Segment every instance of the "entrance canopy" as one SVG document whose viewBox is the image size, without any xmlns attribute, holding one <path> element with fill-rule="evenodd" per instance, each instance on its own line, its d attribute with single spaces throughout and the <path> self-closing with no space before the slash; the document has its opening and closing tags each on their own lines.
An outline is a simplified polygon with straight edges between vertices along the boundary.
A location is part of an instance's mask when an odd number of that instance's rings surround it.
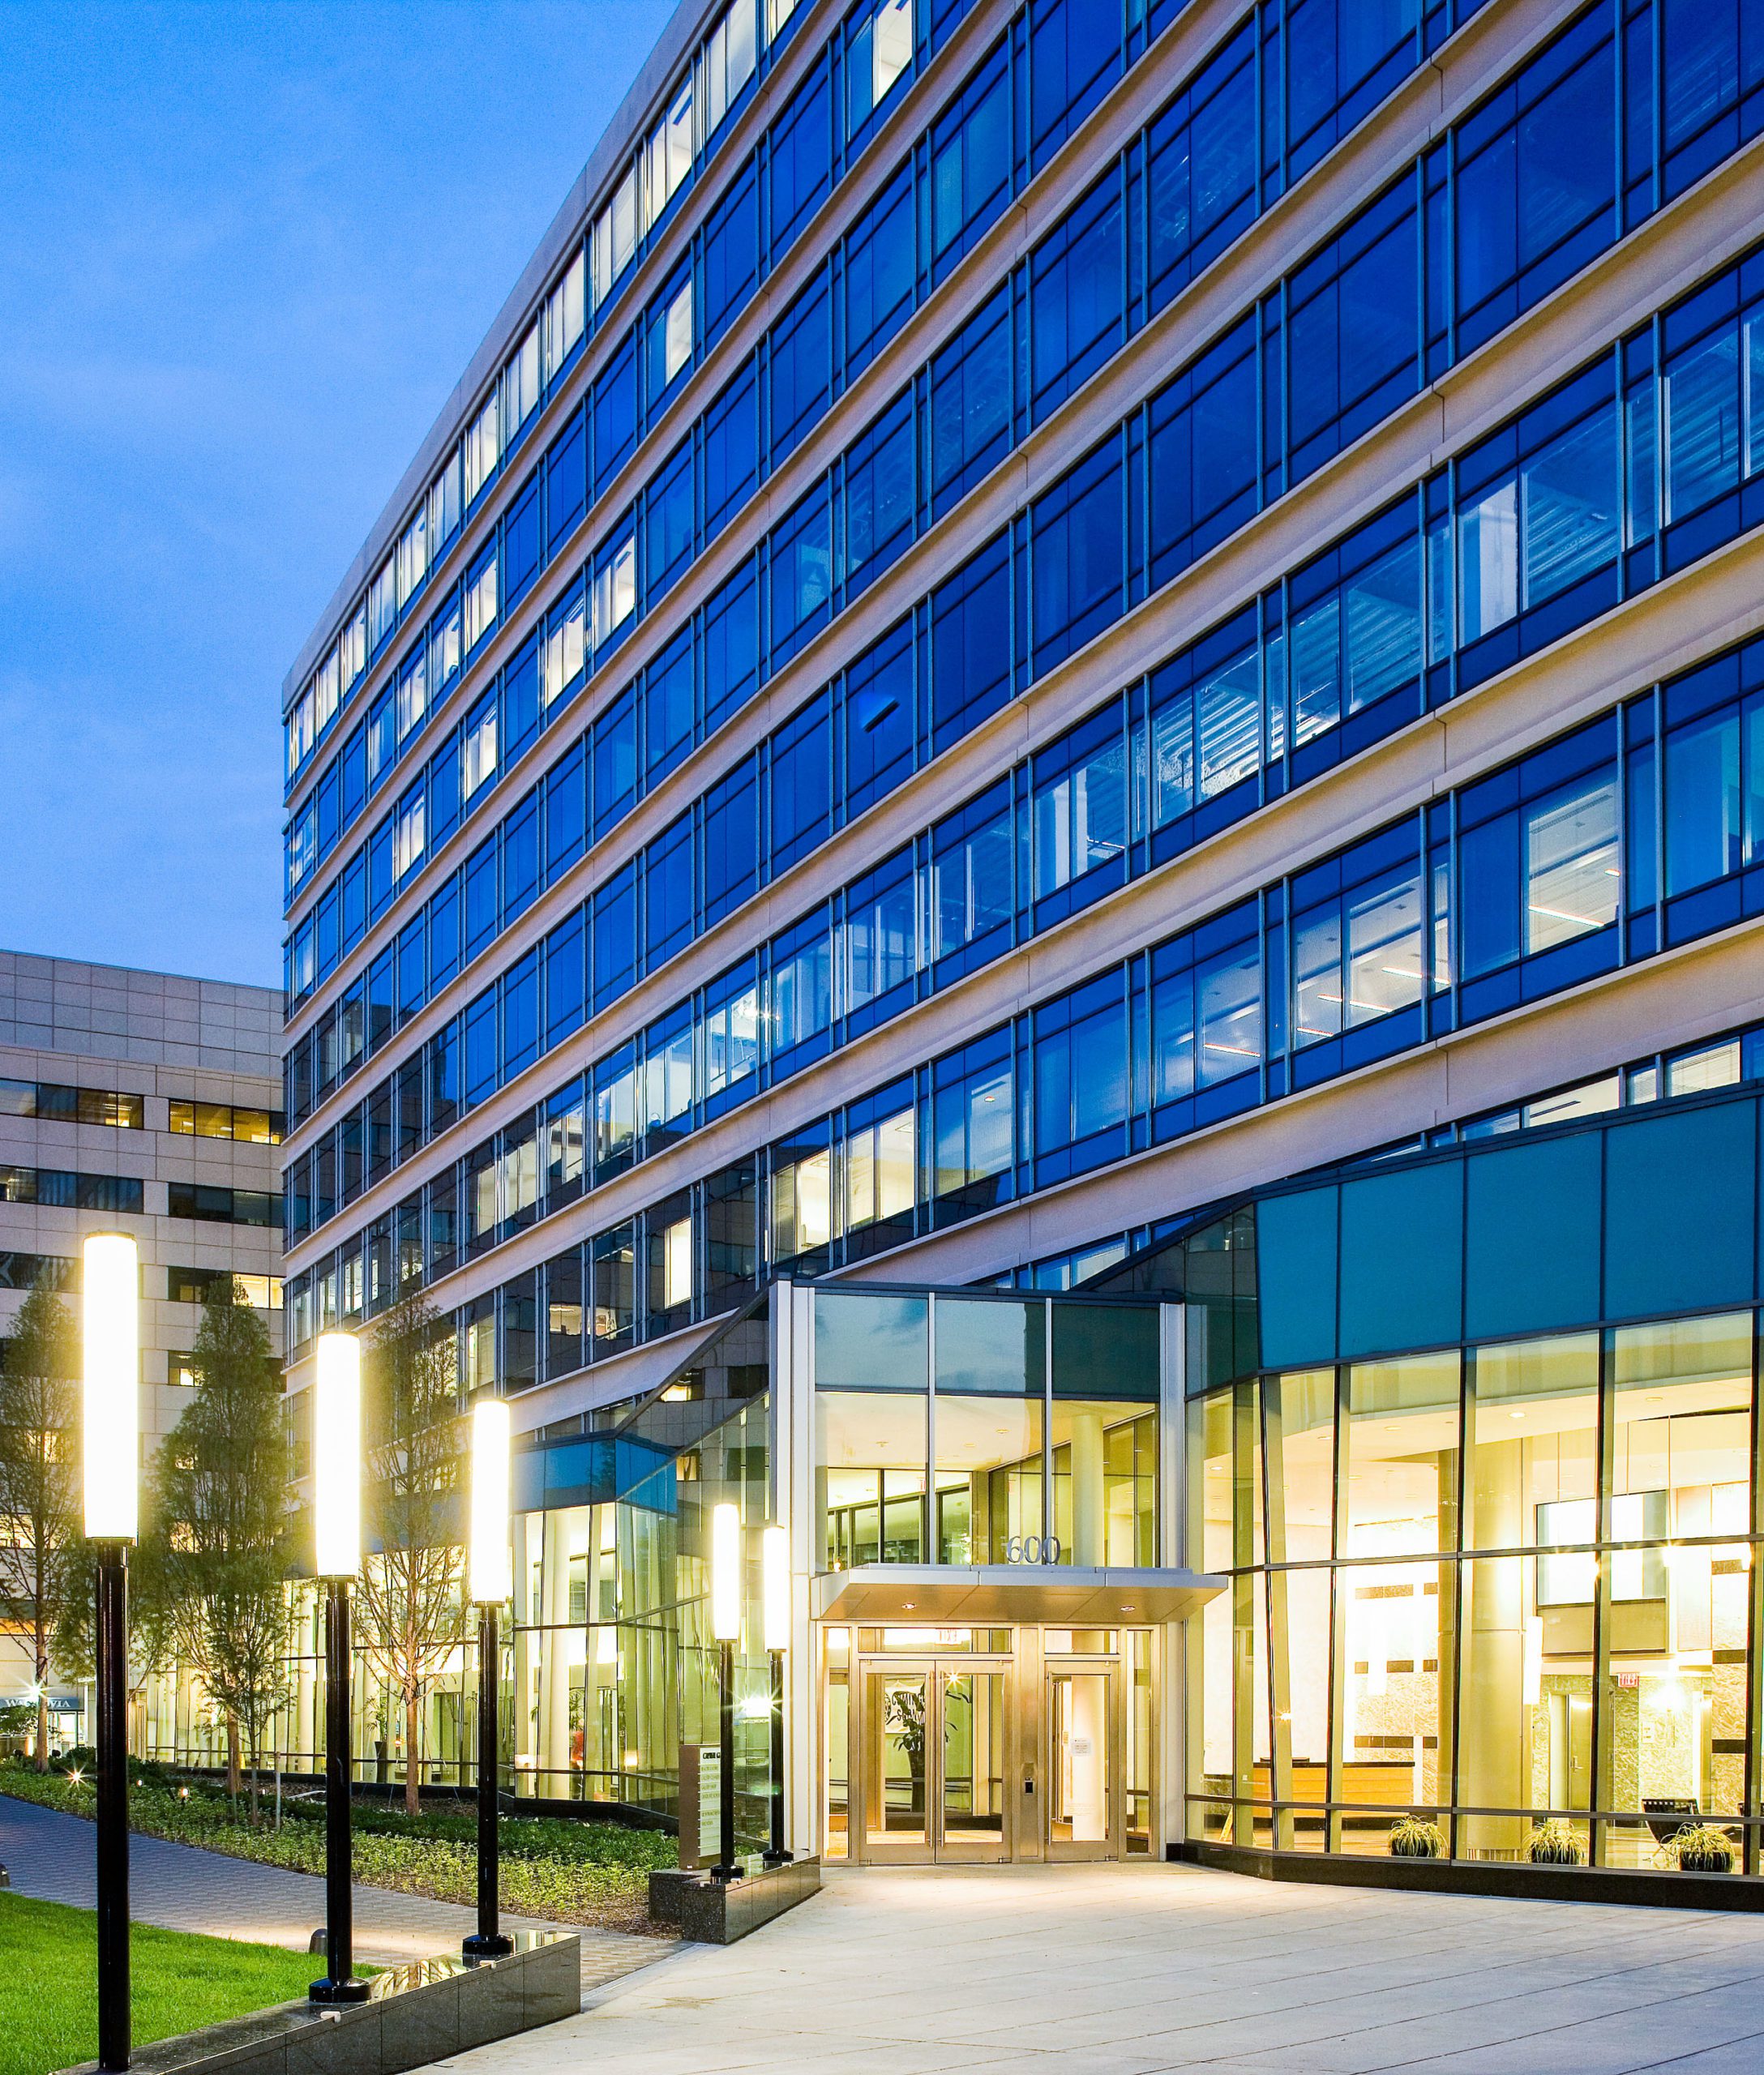
<svg viewBox="0 0 1764 2075">
<path fill-rule="evenodd" d="M 941 1626 L 1031 1624 L 1074 1628 L 1150 1624 L 1186 1617 L 1225 1589 L 1223 1578 L 1178 1568 L 1098 1568 L 1006 1564 L 970 1567 L 888 1564 L 867 1564 L 815 1578 L 815 1612 L 820 1619 L 851 1622 L 898 1622 Z"/>
</svg>

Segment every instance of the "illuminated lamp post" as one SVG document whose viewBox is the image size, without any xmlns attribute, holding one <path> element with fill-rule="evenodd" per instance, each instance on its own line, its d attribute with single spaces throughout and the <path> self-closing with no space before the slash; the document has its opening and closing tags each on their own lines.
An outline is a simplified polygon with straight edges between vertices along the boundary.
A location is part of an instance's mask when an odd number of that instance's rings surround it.
<svg viewBox="0 0 1764 2075">
<path fill-rule="evenodd" d="M 349 1588 L 360 1568 L 362 1452 L 361 1354 L 356 1336 L 334 1330 L 319 1336 L 313 1405 L 315 1571 L 325 1586 L 326 1715 L 326 1974 L 308 1989 L 311 2002 L 326 2005 L 362 2001 L 369 1996 L 369 1983 L 353 1975 L 351 1829 L 351 1653 Z"/>
<path fill-rule="evenodd" d="M 474 1962 L 509 1954 L 513 1941 L 499 1930 L 499 1608 L 512 1596 L 512 1570 L 509 1540 L 510 1414 L 505 1400 L 486 1396 L 473 1407 L 468 1593 L 479 1615 L 477 1930 L 461 1941 L 464 1957 Z"/>
<path fill-rule="evenodd" d="M 734 1855 L 734 1649 L 739 1636 L 743 1580 L 742 1534 L 739 1507 L 726 1502 L 713 1506 L 711 1525 L 711 1624 L 713 1637 L 719 1645 L 720 1858 L 711 1871 L 711 1879 L 729 1883 L 742 1877 Z"/>
<path fill-rule="evenodd" d="M 786 1528 L 774 1525 L 764 1528 L 762 1537 L 764 1641 L 770 1667 L 770 1839 L 763 1862 L 769 1868 L 790 1863 L 793 1855 L 785 1847 L 784 1722 L 784 1662 L 790 1640 L 790 1596 L 789 1538 Z"/>
<path fill-rule="evenodd" d="M 127 1550 L 138 1532 L 139 1436 L 139 1266 L 136 1242 L 126 1234 L 102 1233 L 88 1235 L 83 1246 L 83 1419 L 84 1530 L 96 1549 L 96 1747 L 97 1767 L 96 1846 L 99 2067 L 110 2075 L 128 2069 L 131 2049 L 129 1885 L 126 1751 L 127 1642 Z"/>
</svg>

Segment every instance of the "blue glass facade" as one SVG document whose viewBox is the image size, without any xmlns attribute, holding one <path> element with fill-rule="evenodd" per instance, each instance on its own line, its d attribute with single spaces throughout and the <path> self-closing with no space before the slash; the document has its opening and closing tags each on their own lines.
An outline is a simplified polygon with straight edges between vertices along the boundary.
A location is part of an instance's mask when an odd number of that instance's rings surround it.
<svg viewBox="0 0 1764 2075">
<path fill-rule="evenodd" d="M 780 1278 L 1065 1289 L 1122 1258 L 1141 1288 L 1177 1232 L 1190 1313 L 1188 1464 L 1225 1462 L 1187 1503 L 1192 1568 L 1230 1574 L 1190 1667 L 1188 1768 L 1166 1843 L 1382 1850 L 1385 1806 L 1438 1816 L 1449 1853 L 1499 1859 L 1556 1824 L 1598 1864 L 1635 1868 L 1648 1773 L 1626 1638 L 1713 1632 L 1691 1712 L 1648 1736 L 1713 1739 L 1690 1797 L 1731 1818 L 1757 1867 L 1752 1628 L 1651 1592 L 1608 1604 L 1612 1525 L 1549 1509 L 1612 1503 L 1648 1544 L 1752 1545 L 1751 1503 L 1604 1461 L 1621 1373 L 1668 1377 L 1673 1320 L 1751 1318 L 1759 1293 L 1750 1085 L 1764 1076 L 1764 638 L 1756 631 L 1764 437 L 1753 379 L 1764 317 L 1764 12 L 1747 0 L 1595 0 L 1534 19 L 1501 0 L 1269 0 L 1252 9 L 1120 0 L 867 0 L 853 8 L 743 0 L 670 24 L 670 92 L 620 117 L 585 197 L 482 352 L 471 404 L 439 430 L 288 684 L 285 1236 L 292 1380 L 317 1331 L 362 1325 L 419 1287 L 456 1331 L 460 1389 L 512 1394 L 520 1426 L 586 1436 Z M 1356 1542 L 1353 1475 L 1291 1495 L 1313 1530 L 1291 1579 L 1268 1549 L 1283 1389 L 1304 1452 L 1398 1414 L 1440 1425 L 1429 1502 L 1454 1535 L 1474 1511 L 1473 1379 L 1543 1342 L 1577 1410 L 1544 1413 L 1592 1464 L 1554 1488 L 1530 1458 L 1506 1480 L 1514 1541 L 1431 1543 L 1377 1662 L 1343 1565 L 1422 1562 L 1396 1531 L 1396 1471 Z M 1430 1724 L 1386 1720 L 1400 1643 L 1436 1615 Z M 1327 1662 L 1252 1674 L 1303 1596 L 1322 1594 Z M 1499 1688 L 1505 1773 L 1475 1772 L 1462 1695 Z M 1514 1637 L 1516 1671 L 1447 1655 L 1479 1625 Z M 1728 1394 L 1744 1327 L 1708 1326 Z M 1292 1681 L 1335 1696 L 1316 1720 L 1287 1705 Z"/>
</svg>

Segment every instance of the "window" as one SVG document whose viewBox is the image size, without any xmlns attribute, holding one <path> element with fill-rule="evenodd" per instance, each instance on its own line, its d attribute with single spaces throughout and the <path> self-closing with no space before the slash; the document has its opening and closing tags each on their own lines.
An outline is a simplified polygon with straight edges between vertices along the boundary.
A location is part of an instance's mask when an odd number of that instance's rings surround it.
<svg viewBox="0 0 1764 2075">
<path fill-rule="evenodd" d="M 1616 106 L 1614 49 L 1607 11 L 1595 8 L 1456 128 L 1455 211 L 1458 353 L 1478 345 L 1578 269 L 1614 235 Z"/>
<path fill-rule="evenodd" d="M 914 189 L 910 164 L 902 166 L 847 236 L 845 245 L 845 366 L 848 380 L 868 365 L 912 311 L 914 281 Z"/>
<path fill-rule="evenodd" d="M 774 327 L 769 338 L 770 464 L 776 468 L 826 409 L 831 396 L 832 364 L 829 297 L 824 272 L 801 295 Z"/>
<path fill-rule="evenodd" d="M 1010 659 L 1013 652 L 1008 536 L 1001 536 L 969 558 L 962 568 L 931 593 L 931 749 L 936 755 L 978 725 L 1011 696 Z"/>
<path fill-rule="evenodd" d="M 595 558 L 592 605 L 593 643 L 597 653 L 628 620 L 636 608 L 635 537 L 628 531 L 601 549 Z"/>
<path fill-rule="evenodd" d="M 931 139 L 931 260 L 934 280 L 939 280 L 970 250 L 1003 208 L 1010 195 L 1009 139 L 1010 104 L 1005 47 L 1002 42 L 967 83 L 957 100 L 932 126 Z"/>
<path fill-rule="evenodd" d="M 854 661 L 847 674 L 844 700 L 844 809 L 846 818 L 854 817 L 903 781 L 913 768 L 914 738 L 911 622 L 905 622 Z"/>
<path fill-rule="evenodd" d="M 657 470 L 644 495 L 646 597 L 651 607 L 690 563 L 694 546 L 693 455 L 690 436 Z"/>
<path fill-rule="evenodd" d="M 544 321 L 546 377 L 548 385 L 555 379 L 585 334 L 585 255 L 578 252 L 546 302 Z"/>
<path fill-rule="evenodd" d="M 709 985 L 703 1019 L 704 1089 L 708 1112 L 712 1105 L 719 1110 L 745 1093 L 757 1072 L 759 1061 L 758 990 L 750 962 Z"/>
<path fill-rule="evenodd" d="M 780 875 L 825 839 L 830 830 L 832 795 L 830 700 L 824 691 L 772 737 L 769 778 L 770 876 Z"/>
<path fill-rule="evenodd" d="M 1120 976 L 1113 973 L 1034 1012 L 1034 1152 L 1036 1185 L 1040 1187 L 1120 1156 L 1125 1149 L 1128 1072 L 1126 1006 Z"/>
<path fill-rule="evenodd" d="M 677 88 L 666 113 L 650 135 L 645 153 L 645 231 L 653 227 L 691 173 L 692 163 L 693 82 L 690 72 Z"/>
<path fill-rule="evenodd" d="M 1257 398 L 1254 320 L 1247 318 L 1205 352 L 1152 401 L 1150 431 L 1151 584 L 1158 588 L 1245 521 L 1258 507 Z"/>
<path fill-rule="evenodd" d="M 461 754 L 464 797 L 469 800 L 496 773 L 498 755 L 498 719 L 495 691 L 486 692 L 468 716 L 462 731 Z"/>
<path fill-rule="evenodd" d="M 1421 1000 L 1427 985 L 1428 918 L 1424 910 L 1423 880 L 1413 828 L 1398 828 L 1297 877 L 1293 883 L 1293 1039 L 1300 1049 L 1376 1021 Z"/>
<path fill-rule="evenodd" d="M 693 354 L 693 289 L 689 277 L 664 293 L 664 298 L 650 319 L 650 348 L 649 396 L 653 406 L 659 402 L 679 376 L 691 368 Z"/>
<path fill-rule="evenodd" d="M 930 954 L 936 964 L 937 983 L 944 985 L 994 956 L 1008 943 L 1014 912 L 1013 826 L 1008 780 L 1003 780 L 935 828 L 931 836 Z"/>
<path fill-rule="evenodd" d="M 527 334 L 504 368 L 502 378 L 503 447 L 505 453 L 513 446 L 519 433 L 539 403 L 540 335 L 537 323 Z"/>
<path fill-rule="evenodd" d="M 1030 507 L 1033 568 L 1032 632 L 1034 669 L 1039 676 L 1071 654 L 1118 616 L 1124 606 L 1125 511 L 1120 442 L 1114 439 L 1091 455 Z"/>
<path fill-rule="evenodd" d="M 832 611 L 832 518 L 829 498 L 825 486 L 818 484 L 774 528 L 771 537 L 770 645 L 773 667 L 778 667 L 827 623 Z"/>
<path fill-rule="evenodd" d="M 495 471 L 500 458 L 500 426 L 499 400 L 494 393 L 468 427 L 463 442 L 465 505 L 469 508 Z"/>
<path fill-rule="evenodd" d="M 134 1129 L 144 1127 L 143 1099 L 139 1095 L 114 1091 L 15 1080 L 0 1080 L 0 1114 Z M 171 1129 L 182 1128 L 174 1119 Z"/>
<path fill-rule="evenodd" d="M 787 249 L 808 216 L 830 190 L 833 146 L 830 100 L 827 68 L 820 63 L 798 90 L 769 134 L 769 155 L 770 249 L 775 255 Z"/>
<path fill-rule="evenodd" d="M 840 932 L 840 1012 L 847 1020 L 848 1035 L 867 1028 L 908 1004 L 917 968 L 916 888 L 910 849 L 888 859 L 846 891 Z"/>
<path fill-rule="evenodd" d="M 635 257 L 637 237 L 636 210 L 636 169 L 634 165 L 620 182 L 610 200 L 595 220 L 591 239 L 596 306 L 605 300 Z"/>
<path fill-rule="evenodd" d="M 1032 871 L 1040 926 L 1047 926 L 1056 913 L 1046 906 L 1051 896 L 1095 872 L 1107 875 L 1093 889 L 1097 893 L 1124 880 L 1128 834 L 1128 767 L 1123 715 L 1111 707 L 1034 758 L 1032 768 Z"/>
<path fill-rule="evenodd" d="M 854 137 L 886 99 L 896 83 L 911 71 L 913 58 L 913 0 L 877 0 L 869 15 L 850 32 L 847 59 L 848 105 L 847 137 Z"/>
<path fill-rule="evenodd" d="M 169 1104 L 169 1128 L 172 1132 L 255 1144 L 274 1144 L 281 1143 L 284 1119 L 280 1111 L 207 1102 L 173 1099 Z"/>
<path fill-rule="evenodd" d="M 547 710 L 579 681 L 585 670 L 585 601 L 579 589 L 563 605 L 554 610 L 548 620 L 545 644 L 541 654 L 542 700 Z"/>
<path fill-rule="evenodd" d="M 1030 257 L 1032 418 L 1038 424 L 1120 346 L 1124 336 L 1125 273 L 1121 178 L 1117 167 L 1073 208 Z"/>
<path fill-rule="evenodd" d="M 280 1199 L 268 1193 L 218 1186 L 173 1182 L 168 1184 L 168 1215 L 176 1218 L 266 1227 L 280 1221 Z M 138 1182 L 133 1187 L 138 1199 L 140 1186 Z"/>
<path fill-rule="evenodd" d="M 1411 178 L 1400 182 L 1290 276 L 1287 289 L 1287 449 L 1291 481 L 1296 483 L 1390 412 L 1419 383 L 1420 237 L 1415 184 Z"/>
<path fill-rule="evenodd" d="M 425 845 L 426 789 L 421 779 L 405 793 L 399 802 L 393 828 L 393 874 L 400 883 L 422 860 Z"/>
<path fill-rule="evenodd" d="M 1151 126 L 1148 152 L 1149 295 L 1152 310 L 1159 310 L 1252 220 L 1256 214 L 1257 92 L 1254 28 L 1247 23 L 1205 65 Z"/>
<path fill-rule="evenodd" d="M 493 628 L 498 618 L 498 567 L 495 545 L 490 545 L 468 571 L 464 586 L 464 640 L 469 654 Z"/>
<path fill-rule="evenodd" d="M 932 516 L 939 518 L 979 481 L 1009 450 L 1013 388 L 1009 290 L 1002 289 L 931 362 L 931 494 Z"/>
<path fill-rule="evenodd" d="M 755 71 L 756 62 L 755 0 L 736 0 L 717 23 L 705 45 L 701 75 L 704 83 L 704 135 L 707 142 L 713 136 Z"/>
<path fill-rule="evenodd" d="M 1032 169 L 1038 171 L 1102 97 L 1120 71 L 1122 60 L 1122 11 L 1118 0 L 1038 0 L 1030 11 L 1030 146 Z"/>
<path fill-rule="evenodd" d="M 982 1038 L 933 1063 L 931 1106 L 933 1210 L 936 1221 L 941 1224 L 981 1212 L 1010 1200 L 1013 1147 L 1013 1079 L 1011 1061 L 1011 1033 L 1008 1029 Z"/>
<path fill-rule="evenodd" d="M 758 173 L 751 162 L 743 168 L 707 219 L 703 236 L 702 316 L 704 346 L 713 345 L 751 297 L 758 280 L 760 237 Z"/>
</svg>

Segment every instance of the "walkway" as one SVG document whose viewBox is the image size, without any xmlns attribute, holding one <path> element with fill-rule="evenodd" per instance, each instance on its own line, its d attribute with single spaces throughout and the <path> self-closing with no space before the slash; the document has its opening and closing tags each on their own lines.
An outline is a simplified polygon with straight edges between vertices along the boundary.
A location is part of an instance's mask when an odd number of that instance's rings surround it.
<svg viewBox="0 0 1764 2075">
<path fill-rule="evenodd" d="M 136 1835 L 131 1839 L 131 1902 L 134 1920 L 178 1929 L 305 1950 L 314 1929 L 324 1922 L 323 1881 L 318 1876 L 264 1865 L 157 1838 Z M 96 1905 L 93 1825 L 80 1818 L 0 1795 L 0 1863 L 7 1867 L 15 1893 L 89 1908 Z M 366 1965 L 387 1965 L 457 1949 L 460 1939 L 475 1926 L 475 1912 L 467 1906 L 358 1885 L 353 1889 L 356 1958 Z M 583 1927 L 584 1991 L 597 1987 L 673 1949 L 669 1941 Z M 509 1928 L 552 1927 L 531 1918 L 507 1916 Z"/>
<path fill-rule="evenodd" d="M 734 1948 L 694 1948 L 597 1996 L 583 2017 L 442 2064 L 460 2075 L 675 2075 L 777 2068 L 784 2075 L 925 2075 L 981 2069 L 1017 2075 L 1144 2075 L 1172 2069 L 1219 2075 L 1348 2075 L 1396 2068 L 1438 2075 L 1755 2075 L 1764 2062 L 1764 1915 L 1500 1901 L 1270 1884 L 1194 1869 L 1148 1866 L 837 1873 L 822 1895 Z"/>
</svg>

